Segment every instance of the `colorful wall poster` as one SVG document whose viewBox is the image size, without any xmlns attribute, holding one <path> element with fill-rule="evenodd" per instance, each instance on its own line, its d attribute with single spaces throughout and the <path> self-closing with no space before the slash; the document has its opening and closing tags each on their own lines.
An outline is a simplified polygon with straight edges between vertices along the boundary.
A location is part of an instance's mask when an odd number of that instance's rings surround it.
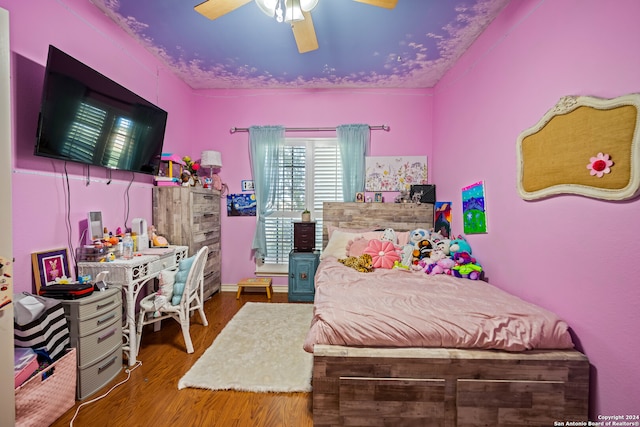
<svg viewBox="0 0 640 427">
<path fill-rule="evenodd" d="M 483 180 L 462 188 L 462 200 L 463 222 L 464 234 L 473 234 L 486 233 L 487 230 L 485 195 L 485 188 Z"/>
<path fill-rule="evenodd" d="M 410 191 L 411 185 L 420 184 L 427 184 L 427 156 L 387 156 L 377 157 L 373 156 L 371 157 L 366 157 L 365 162 L 366 171 L 365 176 L 365 191 L 376 192 L 401 191 Z"/>
<path fill-rule="evenodd" d="M 440 233 L 445 239 L 449 239 L 451 235 L 451 230 L 452 212 L 451 208 L 452 204 L 451 202 L 440 202 L 436 201 L 434 208 L 434 231 Z"/>
</svg>

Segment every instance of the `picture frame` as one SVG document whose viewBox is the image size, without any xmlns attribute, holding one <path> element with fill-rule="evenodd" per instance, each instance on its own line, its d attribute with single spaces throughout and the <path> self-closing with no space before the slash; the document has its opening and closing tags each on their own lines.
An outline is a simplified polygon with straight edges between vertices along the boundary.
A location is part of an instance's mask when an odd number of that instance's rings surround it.
<svg viewBox="0 0 640 427">
<path fill-rule="evenodd" d="M 364 203 L 365 201 L 365 193 L 363 192 L 357 192 L 356 194 L 355 201 L 358 203 Z"/>
<path fill-rule="evenodd" d="M 254 191 L 254 181 L 252 180 L 242 180 L 241 183 L 241 187 L 243 192 L 246 191 Z"/>
<path fill-rule="evenodd" d="M 69 254 L 67 248 L 60 248 L 45 251 L 32 253 L 32 265 L 36 288 L 36 294 L 39 294 L 40 288 L 56 283 L 56 279 L 64 277 L 71 278 L 71 270 L 69 260 Z"/>
<path fill-rule="evenodd" d="M 374 195 L 374 202 L 377 203 L 382 203 L 383 201 L 382 193 L 380 192 L 376 192 Z"/>
</svg>

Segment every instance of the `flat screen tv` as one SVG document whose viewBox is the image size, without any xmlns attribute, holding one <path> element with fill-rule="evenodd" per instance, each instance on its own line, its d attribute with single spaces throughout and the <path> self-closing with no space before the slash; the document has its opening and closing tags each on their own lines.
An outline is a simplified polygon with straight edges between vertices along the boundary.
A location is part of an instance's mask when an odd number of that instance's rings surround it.
<svg viewBox="0 0 640 427">
<path fill-rule="evenodd" d="M 161 156 L 167 117 L 167 112 L 53 46 L 50 46 L 44 80 L 43 92 L 35 150 L 35 155 L 115 169 L 150 174 L 157 174 Z"/>
</svg>

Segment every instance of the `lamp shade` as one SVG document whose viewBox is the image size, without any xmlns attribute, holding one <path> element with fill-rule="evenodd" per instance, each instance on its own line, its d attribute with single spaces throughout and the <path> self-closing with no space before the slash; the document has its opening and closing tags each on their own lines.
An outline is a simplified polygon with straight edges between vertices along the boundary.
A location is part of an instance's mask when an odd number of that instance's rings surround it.
<svg viewBox="0 0 640 427">
<path fill-rule="evenodd" d="M 201 153 L 201 165 L 204 166 L 214 168 L 222 168 L 221 153 L 217 151 L 208 150 Z"/>
</svg>

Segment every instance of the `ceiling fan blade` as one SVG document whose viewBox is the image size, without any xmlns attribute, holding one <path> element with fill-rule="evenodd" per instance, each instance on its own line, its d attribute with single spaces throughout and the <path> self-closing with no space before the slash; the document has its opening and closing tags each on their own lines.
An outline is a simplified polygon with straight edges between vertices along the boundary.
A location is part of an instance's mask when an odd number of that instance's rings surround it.
<svg viewBox="0 0 640 427">
<path fill-rule="evenodd" d="M 291 25 L 292 29 L 299 53 L 304 53 L 315 50 L 319 47 L 311 14 L 311 13 L 303 11 L 304 19 L 305 20 L 293 22 Z"/>
<path fill-rule="evenodd" d="M 370 5 L 384 8 L 389 9 L 394 9 L 397 4 L 397 0 L 353 0 L 355 1 Z"/>
<path fill-rule="evenodd" d="M 199 13 L 211 20 L 213 20 L 233 11 L 238 8 L 252 1 L 253 0 L 208 0 L 195 6 L 194 9 Z"/>
</svg>

